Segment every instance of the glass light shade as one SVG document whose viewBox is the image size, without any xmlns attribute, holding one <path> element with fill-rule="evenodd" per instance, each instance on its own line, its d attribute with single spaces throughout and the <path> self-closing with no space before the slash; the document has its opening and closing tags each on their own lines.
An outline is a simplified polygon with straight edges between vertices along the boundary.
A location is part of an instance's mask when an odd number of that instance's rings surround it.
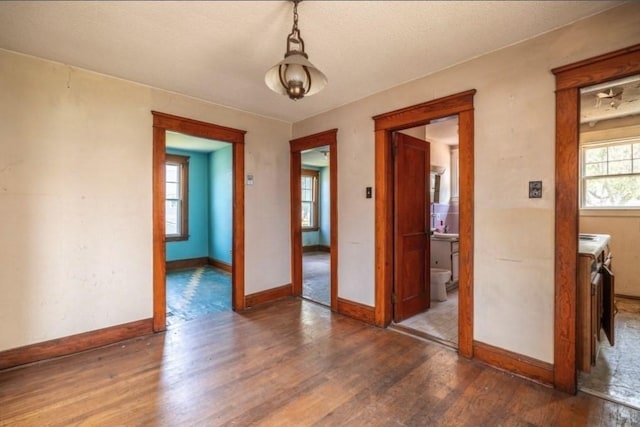
<svg viewBox="0 0 640 427">
<path fill-rule="evenodd" d="M 281 61 L 267 71 L 265 78 L 265 82 L 268 87 L 275 92 L 280 94 L 289 96 L 295 99 L 315 94 L 324 88 L 327 83 L 327 77 L 300 53 L 292 52 Z M 290 90 L 281 83 L 280 74 L 282 66 L 285 72 L 285 82 L 290 86 L 295 93 L 299 92 L 301 87 L 308 88 L 307 92 L 302 94 L 302 96 L 292 96 Z M 307 77 L 305 71 L 309 72 L 310 82 L 306 81 Z"/>
<path fill-rule="evenodd" d="M 308 83 L 307 80 L 307 75 L 304 68 L 300 65 L 296 64 L 292 64 L 288 65 L 285 65 L 285 72 L 284 70 L 285 80 L 288 84 L 293 82 L 295 83 L 302 84 L 302 86 L 306 87 Z"/>
</svg>

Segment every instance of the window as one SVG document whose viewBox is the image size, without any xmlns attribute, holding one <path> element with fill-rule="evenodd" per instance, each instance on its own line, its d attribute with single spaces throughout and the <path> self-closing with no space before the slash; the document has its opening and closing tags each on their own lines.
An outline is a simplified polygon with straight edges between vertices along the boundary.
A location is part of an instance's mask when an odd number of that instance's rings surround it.
<svg viewBox="0 0 640 427">
<path fill-rule="evenodd" d="M 303 230 L 307 231 L 318 230 L 318 182 L 319 172 L 315 170 L 302 169 L 301 174 L 301 198 L 302 208 L 301 212 Z"/>
<path fill-rule="evenodd" d="M 581 208 L 640 208 L 640 137 L 586 144 L 581 146 Z"/>
<path fill-rule="evenodd" d="M 451 149 L 451 166 L 450 179 L 451 193 L 450 198 L 451 202 L 457 204 L 459 201 L 459 148 L 455 148 Z"/>
<path fill-rule="evenodd" d="M 165 178 L 166 184 L 165 211 L 165 229 L 166 241 L 188 240 L 188 165 L 189 157 L 176 155 L 166 154 L 166 174 Z"/>
</svg>

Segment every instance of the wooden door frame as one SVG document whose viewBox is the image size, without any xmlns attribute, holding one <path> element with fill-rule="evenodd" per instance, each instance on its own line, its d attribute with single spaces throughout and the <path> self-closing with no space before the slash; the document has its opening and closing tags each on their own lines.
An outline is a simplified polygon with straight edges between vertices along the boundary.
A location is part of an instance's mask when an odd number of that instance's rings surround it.
<svg viewBox="0 0 640 427">
<path fill-rule="evenodd" d="M 473 100 L 476 89 L 460 93 L 372 117 L 375 122 L 375 287 L 375 324 L 381 327 L 387 327 L 392 319 L 392 306 L 391 297 L 393 286 L 393 161 L 391 153 L 391 132 L 428 124 L 431 120 L 458 114 L 459 120 L 459 160 L 460 164 L 459 187 L 460 242 L 459 251 L 459 354 L 468 357 L 473 357 L 473 263 L 474 213 L 473 207 L 474 195 L 474 113 Z"/>
<path fill-rule="evenodd" d="M 640 73 L 640 43 L 630 47 L 553 69 L 556 79 L 556 90 L 555 209 L 555 289 L 554 356 L 554 383 L 555 387 L 569 393 L 576 393 L 577 384 L 576 359 L 576 295 L 579 219 L 579 92 L 580 88 Z"/>
<path fill-rule="evenodd" d="M 302 258 L 303 254 L 302 245 L 301 204 L 301 186 L 300 182 L 301 164 L 301 151 L 329 145 L 330 202 L 330 277 L 331 311 L 337 311 L 338 307 L 338 233 L 337 186 L 338 178 L 337 133 L 338 129 L 333 129 L 322 132 L 290 140 L 290 150 L 291 154 L 290 167 L 291 220 L 291 246 L 292 292 L 294 296 L 301 296 L 303 276 L 302 267 Z"/>
<path fill-rule="evenodd" d="M 152 111 L 153 119 L 153 327 L 155 332 L 166 330 L 166 264 L 165 229 L 165 171 L 166 131 L 172 131 L 193 136 L 232 143 L 233 148 L 233 174 L 232 265 L 232 309 L 238 311 L 245 309 L 244 280 L 244 162 L 244 131 L 154 111 Z"/>
</svg>

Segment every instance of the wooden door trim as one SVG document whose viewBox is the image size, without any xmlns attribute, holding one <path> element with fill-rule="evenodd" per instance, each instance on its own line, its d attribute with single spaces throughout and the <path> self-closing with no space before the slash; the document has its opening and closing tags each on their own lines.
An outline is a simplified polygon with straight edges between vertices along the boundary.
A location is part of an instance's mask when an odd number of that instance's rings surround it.
<svg viewBox="0 0 640 427">
<path fill-rule="evenodd" d="M 556 79 L 556 121 L 555 180 L 555 292 L 554 351 L 554 383 L 555 387 L 569 393 L 576 393 L 577 378 L 576 367 L 576 289 L 579 218 L 578 220 L 579 163 L 579 88 L 640 73 L 640 44 L 553 69 Z"/>
<path fill-rule="evenodd" d="M 460 191 L 459 206 L 460 210 L 459 285 L 459 353 L 466 357 L 473 357 L 473 225 L 474 213 L 473 209 L 474 187 L 474 113 L 473 100 L 476 90 L 474 89 L 431 101 L 382 114 L 373 117 L 375 124 L 375 296 L 375 323 L 382 328 L 388 326 L 392 318 L 392 308 L 391 299 L 393 275 L 393 164 L 391 156 L 391 132 L 427 124 L 432 120 L 457 114 L 459 118 L 459 133 Z"/>
<path fill-rule="evenodd" d="M 193 136 L 232 143 L 233 149 L 233 180 L 232 257 L 232 308 L 237 311 L 245 309 L 244 280 L 244 231 L 244 136 L 246 131 L 235 129 L 163 113 L 152 110 L 153 120 L 153 277 L 153 325 L 154 331 L 166 330 L 166 281 L 165 214 L 165 169 L 166 131 L 173 131 Z"/>
<path fill-rule="evenodd" d="M 301 163 L 301 151 L 329 145 L 330 201 L 330 258 L 331 270 L 330 277 L 331 311 L 338 311 L 338 216 L 337 201 L 338 181 L 337 128 L 290 140 L 291 161 L 290 172 L 291 218 L 291 261 L 293 296 L 302 296 L 302 254 L 301 199 L 300 181 Z"/>
</svg>

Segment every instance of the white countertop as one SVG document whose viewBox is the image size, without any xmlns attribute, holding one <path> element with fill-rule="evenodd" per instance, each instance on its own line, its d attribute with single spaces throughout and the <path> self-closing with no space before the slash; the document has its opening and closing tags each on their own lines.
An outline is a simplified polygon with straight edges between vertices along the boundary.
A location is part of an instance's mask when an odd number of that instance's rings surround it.
<svg viewBox="0 0 640 427">
<path fill-rule="evenodd" d="M 459 234 L 457 233 L 448 233 L 432 232 L 434 233 L 430 236 L 432 240 L 441 240 L 453 242 L 457 242 L 459 239 Z"/>
<path fill-rule="evenodd" d="M 578 251 L 580 255 L 587 255 L 595 257 L 609 244 L 610 235 L 606 234 L 579 234 L 579 249 Z"/>
</svg>

